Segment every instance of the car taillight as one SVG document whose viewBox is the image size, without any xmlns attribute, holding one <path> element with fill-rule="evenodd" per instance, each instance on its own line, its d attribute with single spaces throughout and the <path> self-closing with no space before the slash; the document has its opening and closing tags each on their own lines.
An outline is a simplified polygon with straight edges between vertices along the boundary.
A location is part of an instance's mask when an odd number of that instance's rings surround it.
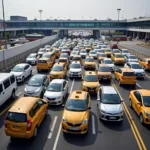
<svg viewBox="0 0 150 150">
<path fill-rule="evenodd" d="M 27 131 L 30 131 L 32 126 L 32 123 L 29 119 L 27 122 Z"/>
<path fill-rule="evenodd" d="M 122 78 L 123 79 L 124 79 L 123 75 Z"/>
</svg>

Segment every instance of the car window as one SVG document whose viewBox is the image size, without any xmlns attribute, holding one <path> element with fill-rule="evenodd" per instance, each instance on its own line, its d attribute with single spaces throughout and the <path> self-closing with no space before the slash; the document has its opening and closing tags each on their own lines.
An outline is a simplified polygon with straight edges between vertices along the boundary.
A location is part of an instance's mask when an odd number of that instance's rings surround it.
<svg viewBox="0 0 150 150">
<path fill-rule="evenodd" d="M 29 65 L 26 65 L 25 68 L 26 71 L 29 67 Z"/>
<path fill-rule="evenodd" d="M 136 98 L 139 102 L 142 102 L 140 93 L 136 91 L 135 93 L 134 91 L 134 94 Z"/>
<path fill-rule="evenodd" d="M 123 76 L 129 76 L 130 77 L 135 76 L 134 73 L 135 72 L 123 72 Z"/>
<path fill-rule="evenodd" d="M 12 85 L 15 81 L 15 78 L 13 74 L 10 78 L 11 83 Z"/>
<path fill-rule="evenodd" d="M 4 88 L 7 89 L 10 85 L 10 81 L 11 80 L 7 79 L 2 83 L 4 84 Z"/>
<path fill-rule="evenodd" d="M 0 93 L 4 92 L 3 91 L 3 87 L 1 83 L 0 85 Z"/>
<path fill-rule="evenodd" d="M 37 113 L 40 108 L 38 104 L 36 103 L 29 112 L 29 115 L 32 117 L 34 117 L 36 113 Z"/>
<path fill-rule="evenodd" d="M 44 101 L 40 100 L 37 102 L 37 104 L 39 107 L 40 108 L 44 105 Z"/>
<path fill-rule="evenodd" d="M 66 86 L 66 81 L 64 81 L 63 84 L 63 88 L 67 87 Z"/>
</svg>

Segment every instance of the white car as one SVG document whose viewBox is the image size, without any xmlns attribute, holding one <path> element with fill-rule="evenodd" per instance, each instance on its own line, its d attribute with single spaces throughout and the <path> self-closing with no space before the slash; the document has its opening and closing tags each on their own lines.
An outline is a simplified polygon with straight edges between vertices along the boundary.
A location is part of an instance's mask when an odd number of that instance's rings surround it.
<svg viewBox="0 0 150 150">
<path fill-rule="evenodd" d="M 121 51 L 123 52 L 121 52 L 123 56 L 130 55 L 129 51 L 126 49 L 122 49 Z"/>
<path fill-rule="evenodd" d="M 80 52 L 80 56 L 83 58 L 86 58 L 87 54 L 87 51 L 84 49 L 83 48 Z"/>
<path fill-rule="evenodd" d="M 101 64 L 107 64 L 111 69 L 111 71 L 114 71 L 115 67 L 114 68 L 114 64 L 110 58 L 104 58 L 101 60 Z"/>
<path fill-rule="evenodd" d="M 82 68 L 80 62 L 72 62 L 70 66 L 69 73 L 69 77 L 72 78 L 77 77 L 82 78 Z"/>
<path fill-rule="evenodd" d="M 39 57 L 41 57 L 45 52 L 46 54 L 46 49 L 44 48 L 40 48 L 38 52 Z"/>
<path fill-rule="evenodd" d="M 49 101 L 47 102 L 51 105 L 59 105 L 64 103 L 64 99 L 65 99 L 68 93 L 68 81 L 67 81 L 63 79 L 53 79 L 49 84 L 43 98 Z"/>
<path fill-rule="evenodd" d="M 138 60 L 135 55 L 126 55 L 125 57 L 125 61 L 128 62 L 138 62 Z"/>
<path fill-rule="evenodd" d="M 95 50 L 91 50 L 89 53 L 89 56 L 94 57 L 92 58 L 97 59 L 97 54 Z"/>
<path fill-rule="evenodd" d="M 74 48 L 72 52 L 78 52 L 79 54 L 80 50 L 81 49 L 76 48 Z"/>
<path fill-rule="evenodd" d="M 70 55 L 70 57 L 71 61 L 73 57 L 79 54 L 80 53 L 76 51 L 72 51 Z"/>
<path fill-rule="evenodd" d="M 25 78 L 27 78 L 27 77 L 32 75 L 32 66 L 26 63 L 20 63 L 22 64 L 17 64 L 11 71 L 10 73 L 14 74 L 15 77 L 17 82 L 24 82 Z"/>
<path fill-rule="evenodd" d="M 100 99 L 97 99 L 98 101 L 97 105 L 99 114 L 99 118 L 102 120 L 107 121 L 117 121 L 115 122 L 122 121 L 123 119 L 123 112 L 122 101 L 119 96 L 117 92 L 114 87 L 110 86 L 102 86 L 100 89 L 99 95 Z"/>
<path fill-rule="evenodd" d="M 46 49 L 47 48 L 51 48 L 51 46 L 49 45 L 45 45 L 44 49 L 45 48 Z"/>
<path fill-rule="evenodd" d="M 138 62 L 127 62 L 124 67 L 127 68 L 131 68 L 134 72 L 135 76 L 138 78 L 144 78 L 145 76 L 145 71 L 144 70 Z"/>
<path fill-rule="evenodd" d="M 37 62 L 38 58 L 39 58 L 37 53 L 31 53 L 26 59 L 26 63 L 27 63 L 35 65 Z"/>
</svg>

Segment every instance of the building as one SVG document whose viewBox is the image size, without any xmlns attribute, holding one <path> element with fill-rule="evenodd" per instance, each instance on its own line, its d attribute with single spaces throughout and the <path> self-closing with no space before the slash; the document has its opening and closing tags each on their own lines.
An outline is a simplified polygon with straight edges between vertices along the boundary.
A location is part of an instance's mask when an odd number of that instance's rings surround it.
<svg viewBox="0 0 150 150">
<path fill-rule="evenodd" d="M 19 16 L 10 16 L 10 21 L 27 21 L 27 17 Z"/>
</svg>

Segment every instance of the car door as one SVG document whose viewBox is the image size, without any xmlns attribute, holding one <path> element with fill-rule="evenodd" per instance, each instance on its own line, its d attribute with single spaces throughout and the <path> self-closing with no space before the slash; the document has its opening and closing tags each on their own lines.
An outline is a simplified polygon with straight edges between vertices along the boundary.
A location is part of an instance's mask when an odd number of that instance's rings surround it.
<svg viewBox="0 0 150 150">
<path fill-rule="evenodd" d="M 115 76 L 118 81 L 119 78 L 119 70 L 118 68 L 115 72 Z"/>
<path fill-rule="evenodd" d="M 88 121 L 90 117 L 90 111 L 92 111 L 88 108 L 91 107 L 91 102 L 89 93 L 87 93 L 87 97 L 86 102 L 87 100 L 87 106 L 88 116 Z"/>
<path fill-rule="evenodd" d="M 6 100 L 6 95 L 4 89 L 3 84 L 0 84 L 0 107 Z"/>
<path fill-rule="evenodd" d="M 49 80 L 47 76 L 45 76 L 43 80 L 43 92 L 45 92 L 47 87 L 49 83 Z"/>
<path fill-rule="evenodd" d="M 63 90 L 63 94 L 65 98 L 66 96 L 68 91 L 67 82 L 68 81 L 64 81 L 63 84 L 63 88 L 62 86 Z"/>
<path fill-rule="evenodd" d="M 5 80 L 4 81 L 3 83 L 4 89 L 5 101 L 10 98 L 10 97 L 12 93 L 12 89 L 11 84 L 9 78 Z"/>
<path fill-rule="evenodd" d="M 24 74 L 25 78 L 29 76 L 29 72 L 28 68 L 29 70 L 29 65 L 26 65 L 24 69 Z"/>
</svg>

